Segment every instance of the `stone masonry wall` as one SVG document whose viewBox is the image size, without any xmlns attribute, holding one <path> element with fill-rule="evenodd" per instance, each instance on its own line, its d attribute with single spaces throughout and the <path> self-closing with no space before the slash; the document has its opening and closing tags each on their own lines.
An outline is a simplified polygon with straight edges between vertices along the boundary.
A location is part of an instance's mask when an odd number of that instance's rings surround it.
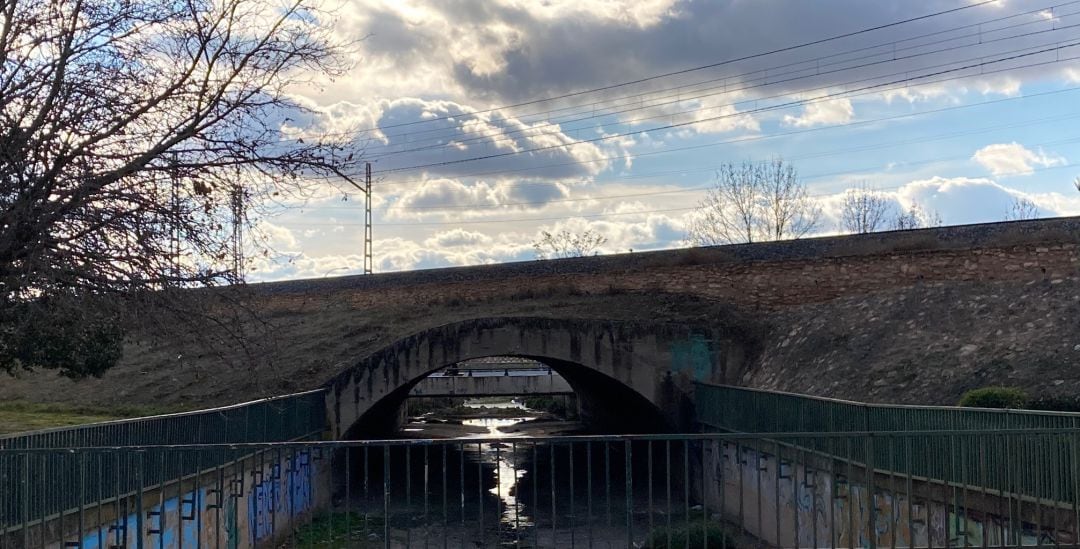
<svg viewBox="0 0 1080 549">
<path fill-rule="evenodd" d="M 1080 219 L 1059 219 L 981 225 L 743 245 L 447 269 L 323 280 L 314 280 L 254 285 L 255 290 L 269 297 L 270 305 L 290 309 L 295 301 L 318 295 L 332 295 L 358 307 L 390 307 L 394 305 L 552 295 L 561 293 L 652 292 L 685 293 L 723 301 L 753 309 L 774 309 L 897 287 L 974 280 L 1046 280 L 1053 282 L 1080 274 Z"/>
</svg>

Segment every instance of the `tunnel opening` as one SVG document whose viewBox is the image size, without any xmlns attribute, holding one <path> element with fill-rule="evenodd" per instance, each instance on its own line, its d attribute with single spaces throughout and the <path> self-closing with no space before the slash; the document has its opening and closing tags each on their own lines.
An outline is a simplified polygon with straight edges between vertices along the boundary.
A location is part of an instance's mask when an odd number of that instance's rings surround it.
<svg viewBox="0 0 1080 549">
<path fill-rule="evenodd" d="M 364 509 L 391 524 L 380 523 L 388 536 L 392 529 L 405 538 L 405 544 L 420 543 L 426 532 L 418 529 L 424 515 L 444 518 L 456 533 L 439 535 L 484 536 L 485 528 L 473 526 L 485 523 L 507 542 L 511 538 L 534 536 L 575 516 L 591 515 L 586 501 L 595 500 L 595 520 L 609 521 L 607 539 L 622 527 L 629 510 L 630 520 L 646 521 L 648 517 L 634 517 L 632 509 L 653 508 L 643 494 L 655 494 L 658 513 L 665 503 L 684 501 L 682 478 L 691 475 L 686 457 L 693 453 L 682 445 L 645 442 L 580 444 L 542 441 L 518 441 L 512 436 L 499 441 L 456 439 L 448 443 L 411 445 L 389 444 L 343 450 L 334 456 L 336 507 Z M 675 428 L 659 407 L 624 383 L 581 364 L 540 356 L 496 355 L 499 360 L 513 359 L 548 370 L 564 379 L 572 391 L 583 434 L 612 435 L 672 432 Z M 406 402 L 421 383 L 435 375 L 457 377 L 477 363 L 466 361 L 438 368 L 409 381 L 373 405 L 347 430 L 344 438 L 358 440 L 399 439 L 406 414 Z M 504 368 L 501 378 L 510 367 L 487 364 L 488 369 Z M 387 493 L 392 494 L 386 502 L 380 499 Z M 501 436 L 494 429 L 488 436 Z"/>
<path fill-rule="evenodd" d="M 549 357 L 505 354 L 482 357 L 440 366 L 404 383 L 370 406 L 345 432 L 343 440 L 365 440 L 397 438 L 407 420 L 407 403 L 419 385 L 436 376 L 442 379 L 469 380 L 475 382 L 496 379 L 508 380 L 514 377 L 508 364 L 510 360 L 516 360 L 514 369 L 523 369 L 522 365 L 547 369 L 567 384 L 585 434 L 637 434 L 674 432 L 674 422 L 653 402 L 622 382 L 581 364 Z M 459 393 L 458 396 L 491 396 L 482 386 L 471 393 Z M 508 397 L 526 397 L 528 392 L 510 394 L 503 388 L 499 394 Z M 479 374 L 478 370 L 486 370 L 500 375 Z M 493 358 L 501 362 L 475 362 Z"/>
</svg>

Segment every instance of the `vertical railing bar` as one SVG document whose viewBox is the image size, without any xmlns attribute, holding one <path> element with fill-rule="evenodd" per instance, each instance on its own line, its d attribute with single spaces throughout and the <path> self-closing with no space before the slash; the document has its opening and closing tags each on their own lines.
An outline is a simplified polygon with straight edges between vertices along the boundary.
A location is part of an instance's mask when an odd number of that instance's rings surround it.
<svg viewBox="0 0 1080 549">
<path fill-rule="evenodd" d="M 423 448 L 423 456 L 424 460 L 423 469 L 423 485 L 424 495 L 423 499 L 424 529 L 424 549 L 427 549 L 429 542 L 429 532 L 430 528 L 429 517 L 429 448 L 426 444 Z"/>
<path fill-rule="evenodd" d="M 532 460 L 534 471 L 532 475 L 533 485 L 533 504 L 534 522 L 532 530 L 534 541 L 534 547 L 539 547 L 540 516 L 539 501 L 538 495 L 539 491 L 538 476 L 539 478 L 539 462 L 537 446 L 538 442 L 534 441 L 531 443 L 532 451 Z"/>
<path fill-rule="evenodd" d="M 606 516 L 608 528 L 613 526 L 611 509 L 612 505 L 611 498 L 611 480 L 610 457 L 610 451 L 609 442 L 605 440 L 604 445 L 605 475 L 606 509 Z"/>
<path fill-rule="evenodd" d="M 390 531 L 389 526 L 391 521 L 390 510 L 390 447 L 387 445 L 383 445 L 383 509 L 384 513 L 383 518 L 383 544 L 386 549 L 391 548 Z"/>
<path fill-rule="evenodd" d="M 448 489 L 448 472 L 447 464 L 448 444 L 441 442 L 442 456 L 442 465 L 441 470 L 442 492 L 443 530 L 443 549 L 447 549 L 448 545 L 449 531 Z"/>
<path fill-rule="evenodd" d="M 518 484 L 519 478 L 517 466 L 518 459 L 517 442 L 511 441 L 511 455 L 510 460 L 514 485 L 515 494 L 514 503 L 514 532 L 515 546 L 520 546 L 520 542 L 521 538 L 520 533 L 521 530 L 519 518 L 519 511 L 522 505 L 521 498 L 521 490 Z"/>
<path fill-rule="evenodd" d="M 634 545 L 633 538 L 633 505 L 632 454 L 632 447 L 631 443 L 628 439 L 625 443 L 625 465 L 626 469 L 625 473 L 626 505 L 626 522 L 627 544 L 628 549 L 633 549 Z"/>
<path fill-rule="evenodd" d="M 574 471 L 573 442 L 567 444 L 568 453 L 569 475 L 569 512 L 568 516 L 570 536 L 570 545 L 572 549 L 575 545 L 575 493 L 574 488 L 575 482 Z"/>
<path fill-rule="evenodd" d="M 557 529 L 556 525 L 557 521 L 556 492 L 555 454 L 556 450 L 556 444 L 548 444 L 547 447 L 549 451 L 549 474 L 551 499 L 550 503 L 551 509 L 551 521 L 552 543 L 553 548 L 557 543 L 557 539 L 556 535 Z"/>
<path fill-rule="evenodd" d="M 30 455 L 28 452 L 21 455 L 23 464 L 21 478 L 20 482 L 22 499 L 21 510 L 23 547 L 30 547 L 29 531 L 30 499 L 29 471 L 30 467 Z"/>
<path fill-rule="evenodd" d="M 948 498 L 951 491 L 951 498 L 953 510 L 952 517 L 956 517 L 951 521 L 948 512 L 948 503 L 945 504 L 946 511 L 945 549 L 951 549 L 953 538 L 957 531 L 955 522 L 959 520 L 959 497 L 955 482 L 957 478 L 955 451 L 956 453 L 955 437 L 943 437 L 948 451 L 949 471 L 947 479 L 943 474 L 943 492 Z M 949 480 L 953 481 L 950 486 Z"/>
<path fill-rule="evenodd" d="M 738 440 L 735 441 L 735 470 L 737 477 L 738 490 L 739 492 L 737 499 L 739 504 L 738 515 L 739 526 L 742 531 L 748 531 L 745 515 L 745 481 L 742 466 L 742 443 Z"/>
<path fill-rule="evenodd" d="M 779 440 L 773 440 L 774 458 L 774 492 L 776 504 L 774 505 L 775 519 L 774 517 L 775 542 L 777 546 L 783 546 L 780 529 L 781 519 L 781 511 L 780 482 L 781 470 L 783 461 L 782 456 L 782 449 Z"/>
<path fill-rule="evenodd" d="M 896 438 L 891 435 L 886 435 L 886 439 L 887 443 L 886 450 L 888 457 L 888 478 L 889 488 L 893 494 L 892 503 L 890 507 L 890 520 L 889 520 L 891 536 L 890 537 L 890 549 L 896 549 L 896 541 L 898 529 L 898 514 L 897 507 L 899 504 L 899 499 L 896 488 L 897 484 L 896 447 Z"/>
<path fill-rule="evenodd" d="M 672 474 L 671 451 L 671 440 L 665 440 L 665 468 L 666 472 L 665 476 L 666 482 L 666 532 L 667 534 L 666 547 L 670 548 L 672 545 L 672 537 L 673 533 L 672 524 L 672 493 L 671 480 Z"/>
<path fill-rule="evenodd" d="M 477 488 L 478 498 L 478 512 L 479 538 L 479 545 L 483 546 L 485 538 L 483 506 L 483 467 L 482 444 L 478 442 L 476 447 L 477 449 L 477 476 L 478 484 Z"/>
<path fill-rule="evenodd" d="M 97 500 L 96 504 L 97 518 L 97 540 L 99 548 L 103 548 L 105 540 L 108 534 L 104 527 L 103 512 L 103 504 L 102 502 L 105 498 L 104 463 L 107 457 L 106 453 L 102 452 L 97 454 L 96 464 L 97 474 L 96 492 Z M 119 498 L 119 493 L 115 495 Z"/>
<path fill-rule="evenodd" d="M 494 444 L 495 450 L 495 464 L 494 469 L 496 496 L 495 500 L 496 504 L 495 511 L 495 527 L 496 525 L 495 541 L 496 545 L 500 544 L 502 535 L 501 531 L 502 519 L 502 499 L 501 486 L 502 482 L 501 475 L 501 443 Z"/>
<path fill-rule="evenodd" d="M 593 549 L 593 521 L 592 498 L 592 473 L 593 469 L 592 462 L 592 441 L 586 441 L 586 449 L 587 481 L 586 485 L 587 503 L 587 532 L 588 540 L 587 544 L 589 549 Z"/>
<path fill-rule="evenodd" d="M 135 468 L 136 480 L 136 533 L 135 537 L 136 541 L 136 549 L 144 549 L 143 534 L 146 531 L 144 523 L 143 486 L 143 453 L 139 451 L 128 453 L 128 462 L 130 463 L 132 457 L 138 457 L 138 462 Z M 127 536 L 128 532 L 125 531 L 123 535 Z"/>
<path fill-rule="evenodd" d="M 1073 515 L 1073 532 L 1074 538 L 1080 538 L 1080 455 L 1078 455 L 1077 432 L 1078 421 L 1076 417 L 1073 417 L 1070 424 L 1074 431 L 1068 435 L 1070 450 L 1070 463 L 1068 469 L 1072 482 L 1072 495 L 1071 499 Z"/>
<path fill-rule="evenodd" d="M 653 442 L 651 439 L 646 442 L 647 452 L 647 481 L 648 485 L 647 496 L 648 527 L 650 532 L 654 531 L 653 487 L 654 483 L 653 462 Z"/>
<path fill-rule="evenodd" d="M 363 448 L 363 535 L 363 542 L 365 547 L 369 546 L 370 512 L 372 505 L 369 486 L 370 478 L 370 461 L 369 454 L 370 447 L 366 445 Z"/>
<path fill-rule="evenodd" d="M 723 523 L 726 510 L 726 463 L 727 465 L 726 450 L 727 444 L 724 440 L 717 441 L 717 447 L 719 455 L 718 462 L 720 465 L 718 469 L 719 473 L 719 490 L 718 511 L 721 523 Z M 727 549 L 726 540 L 728 536 L 721 535 L 721 549 Z"/>
<path fill-rule="evenodd" d="M 700 484 L 701 495 L 700 502 L 703 516 L 702 523 L 703 549 L 708 549 L 708 527 L 710 515 L 708 507 L 708 498 L 707 475 L 708 466 L 707 451 L 709 444 L 706 439 L 701 439 L 701 473 Z"/>
<path fill-rule="evenodd" d="M 458 444 L 459 461 L 459 491 L 460 519 L 462 532 L 461 543 L 464 544 L 466 517 L 465 494 L 465 470 L 466 448 L 464 443 Z"/>
<path fill-rule="evenodd" d="M 46 543 L 46 513 L 49 499 L 46 486 L 47 472 L 47 454 L 41 453 L 41 478 L 39 483 L 40 491 L 40 495 L 38 499 L 39 513 L 40 518 L 39 525 L 39 545 L 40 549 L 45 549 Z"/>
<path fill-rule="evenodd" d="M 413 528 L 411 498 L 412 494 L 411 485 L 411 446 L 405 445 L 405 509 L 404 520 L 406 524 L 405 532 L 406 538 L 406 547 L 411 547 L 411 535 Z"/>
<path fill-rule="evenodd" d="M 848 538 L 851 549 L 854 549 L 857 530 L 854 519 L 854 507 L 853 470 L 854 441 L 852 436 L 845 437 L 846 443 L 846 452 L 844 457 L 846 474 L 847 497 L 848 523 Z"/>
<path fill-rule="evenodd" d="M 877 507 L 875 469 L 875 458 L 874 435 L 871 431 L 865 439 L 866 443 L 864 447 L 865 457 L 866 480 L 868 499 L 869 519 L 866 526 L 867 538 L 869 545 L 869 549 L 876 549 L 877 543 L 877 534 L 876 530 L 877 518 Z"/>
<path fill-rule="evenodd" d="M 352 445 L 346 445 L 341 453 L 343 453 L 344 469 L 345 499 L 345 533 L 344 538 L 346 547 L 352 543 L 353 533 L 351 526 L 352 513 L 351 506 L 351 472 L 352 466 L 351 455 Z"/>
<path fill-rule="evenodd" d="M 683 440 L 683 482 L 684 502 L 684 519 L 686 522 L 686 529 L 687 533 L 685 543 L 685 548 L 689 549 L 690 545 L 691 532 L 690 503 L 689 497 L 690 491 L 689 457 L 690 453 L 689 442 L 688 438 Z"/>
</svg>

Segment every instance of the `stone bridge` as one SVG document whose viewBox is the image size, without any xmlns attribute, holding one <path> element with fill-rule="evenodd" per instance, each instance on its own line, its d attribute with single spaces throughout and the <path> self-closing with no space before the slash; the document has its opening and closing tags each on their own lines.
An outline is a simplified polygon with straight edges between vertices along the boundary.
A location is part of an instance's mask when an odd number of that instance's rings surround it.
<svg viewBox="0 0 1080 549">
<path fill-rule="evenodd" d="M 568 382 L 580 402 L 582 419 L 595 429 L 613 432 L 659 432 L 689 427 L 692 421 L 692 382 L 696 380 L 726 383 L 738 378 L 744 365 L 745 345 L 737 332 L 721 332 L 712 327 L 662 323 L 601 321 L 516 317 L 469 320 L 436 327 L 411 335 L 361 360 L 358 365 L 331 380 L 327 403 L 334 438 L 353 438 L 377 436 L 395 428 L 404 398 L 432 372 L 463 361 L 492 356 L 511 356 L 532 359 L 550 367 Z"/>
<path fill-rule="evenodd" d="M 530 370 L 518 369 L 505 371 L 488 369 L 475 371 L 465 370 L 456 375 L 432 374 L 415 384 L 408 397 L 440 397 L 550 395 L 572 394 L 573 390 L 567 381 L 559 374 L 548 368 Z"/>
<path fill-rule="evenodd" d="M 193 409 L 330 386 L 335 396 L 329 407 L 338 436 L 351 433 L 358 418 L 388 418 L 377 402 L 397 403 L 425 373 L 470 358 L 505 354 L 535 358 L 562 373 L 598 422 L 609 404 L 618 416 L 630 401 L 648 404 L 649 416 L 677 426 L 683 421 L 681 383 L 692 377 L 679 353 L 705 353 L 716 363 L 692 374 L 747 386 L 875 402 L 953 404 L 964 390 L 983 385 L 1019 385 L 1037 395 L 1080 394 L 1080 341 L 1075 336 L 1075 319 L 1080 317 L 1080 221 L 1076 217 L 605 256 L 258 284 L 241 288 L 194 292 L 210 315 L 243 297 L 259 319 L 246 321 L 227 318 L 220 324 L 243 336 L 243 346 L 219 334 L 175 329 L 181 322 L 161 321 L 170 330 L 155 332 L 147 318 L 136 318 L 122 362 L 100 379 L 71 381 L 43 371 L 0 382 L 0 399 L 106 405 L 118 402 Z"/>
</svg>

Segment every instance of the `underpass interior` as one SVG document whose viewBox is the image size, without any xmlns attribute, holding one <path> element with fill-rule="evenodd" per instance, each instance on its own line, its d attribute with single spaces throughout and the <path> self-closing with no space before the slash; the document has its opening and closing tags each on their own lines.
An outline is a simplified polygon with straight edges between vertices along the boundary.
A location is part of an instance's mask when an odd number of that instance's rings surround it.
<svg viewBox="0 0 1080 549">
<path fill-rule="evenodd" d="M 677 426 L 652 402 L 617 380 L 582 365 L 545 357 L 491 357 L 564 378 L 574 393 L 556 396 L 575 405 L 574 413 L 558 418 L 527 406 L 529 394 L 492 396 L 478 395 L 448 399 L 450 408 L 419 405 L 433 398 L 409 397 L 430 376 L 511 376 L 511 367 L 493 366 L 484 359 L 449 365 L 410 381 L 369 409 L 345 434 L 348 440 L 419 439 L 415 445 L 379 445 L 341 450 L 334 457 L 334 513 L 357 519 L 371 540 L 389 538 L 407 547 L 445 538 L 451 544 L 518 544 L 523 540 L 545 546 L 573 542 L 573 536 L 593 536 L 594 540 L 625 545 L 628 518 L 640 533 L 672 517 L 688 519 L 686 481 L 697 476 L 697 450 L 677 442 L 600 442 L 570 443 L 565 435 L 615 435 L 677 432 Z M 452 438 L 449 444 L 430 445 L 423 439 Z M 477 412 L 464 418 L 453 414 L 464 407 Z M 566 526 L 574 522 L 590 525 L 590 532 Z M 557 437 L 541 443 L 521 437 Z"/>
</svg>

